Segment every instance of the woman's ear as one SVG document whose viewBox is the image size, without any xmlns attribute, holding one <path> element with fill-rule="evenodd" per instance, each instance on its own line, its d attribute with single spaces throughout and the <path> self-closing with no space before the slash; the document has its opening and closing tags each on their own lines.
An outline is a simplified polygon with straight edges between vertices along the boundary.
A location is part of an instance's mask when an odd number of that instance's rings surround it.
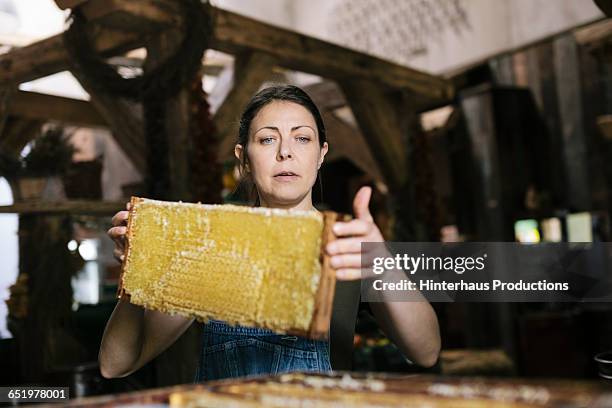
<svg viewBox="0 0 612 408">
<path fill-rule="evenodd" d="M 246 172 L 250 172 L 249 164 L 244 156 L 244 149 L 242 145 L 240 144 L 236 144 L 235 146 L 234 153 L 240 164 L 242 169 Z"/>
<path fill-rule="evenodd" d="M 321 148 L 319 161 L 318 166 L 318 168 L 319 170 L 324 161 L 324 158 L 328 151 L 329 147 L 327 142 L 324 142 L 323 146 Z"/>
<path fill-rule="evenodd" d="M 236 144 L 234 150 L 235 157 L 241 162 L 242 162 L 242 160 L 243 146 L 240 144 Z"/>
</svg>

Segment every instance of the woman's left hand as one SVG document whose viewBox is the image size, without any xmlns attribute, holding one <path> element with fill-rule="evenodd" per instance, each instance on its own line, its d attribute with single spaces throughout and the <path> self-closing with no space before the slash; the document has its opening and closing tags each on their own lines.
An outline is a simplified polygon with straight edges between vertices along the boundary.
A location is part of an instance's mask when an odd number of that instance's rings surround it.
<svg viewBox="0 0 612 408">
<path fill-rule="evenodd" d="M 336 276 L 338 280 L 356 280 L 361 278 L 361 270 L 362 266 L 361 255 L 361 242 L 384 242 L 382 234 L 374 222 L 371 214 L 369 210 L 369 202 L 371 197 L 372 191 L 371 187 L 364 186 L 360 188 L 355 197 L 353 203 L 353 207 L 355 218 L 348 222 L 335 222 L 333 230 L 338 239 L 330 243 L 326 247 L 326 251 L 331 257 L 331 265 L 336 271 Z"/>
</svg>

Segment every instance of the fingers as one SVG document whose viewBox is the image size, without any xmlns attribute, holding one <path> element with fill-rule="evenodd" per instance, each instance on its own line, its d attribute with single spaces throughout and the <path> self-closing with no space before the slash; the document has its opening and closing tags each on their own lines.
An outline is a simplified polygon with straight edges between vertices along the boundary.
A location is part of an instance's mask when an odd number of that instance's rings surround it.
<svg viewBox="0 0 612 408">
<path fill-rule="evenodd" d="M 371 222 L 373 219 L 370 213 L 369 208 L 369 202 L 371 198 L 372 192 L 372 188 L 367 186 L 363 186 L 357 193 L 354 199 L 353 204 L 353 210 L 356 218 Z"/>
<path fill-rule="evenodd" d="M 123 225 L 127 225 L 127 221 L 129 216 L 129 212 L 127 211 L 120 211 L 113 216 L 112 221 L 112 225 L 116 227 L 119 226 Z"/>
<path fill-rule="evenodd" d="M 122 240 L 124 239 L 127 232 L 127 227 L 125 226 L 118 226 L 110 228 L 107 232 L 107 235 L 109 235 L 109 237 L 115 241 L 120 239 Z"/>
<path fill-rule="evenodd" d="M 372 223 L 362 219 L 354 219 L 348 222 L 337 222 L 334 224 L 333 231 L 336 236 L 344 236 L 363 235 L 367 235 L 372 229 L 373 224 Z"/>
<path fill-rule="evenodd" d="M 331 242 L 326 246 L 326 250 L 329 255 L 334 255 L 342 253 L 361 253 L 361 247 L 362 239 L 354 238 L 341 238 Z"/>
<path fill-rule="evenodd" d="M 115 247 L 113 251 L 113 255 L 116 260 L 120 262 L 123 262 L 125 258 L 125 253 L 124 255 L 127 230 L 127 223 L 129 216 L 129 212 L 131 209 L 131 203 L 130 202 L 126 203 L 126 210 L 117 212 L 113 217 L 111 222 L 113 226 L 107 231 L 107 235 L 114 241 Z"/>
<path fill-rule="evenodd" d="M 123 262 L 123 256 L 125 248 L 125 239 L 127 231 L 127 227 L 123 226 L 119 226 L 117 227 L 113 227 L 108 230 L 107 235 L 115 242 L 115 247 L 113 255 L 119 262 Z"/>
<path fill-rule="evenodd" d="M 356 280 L 361 279 L 361 269 L 345 268 L 345 269 L 341 269 L 336 271 L 336 276 L 337 280 L 346 281 Z"/>
<path fill-rule="evenodd" d="M 121 263 L 122 262 L 124 261 L 125 257 L 124 251 L 118 248 L 115 248 L 113 252 L 113 255 L 116 260 Z"/>
<path fill-rule="evenodd" d="M 357 253 L 358 254 L 347 254 L 335 255 L 330 258 L 330 263 L 333 268 L 337 270 L 345 268 L 361 268 L 361 254 Z"/>
</svg>

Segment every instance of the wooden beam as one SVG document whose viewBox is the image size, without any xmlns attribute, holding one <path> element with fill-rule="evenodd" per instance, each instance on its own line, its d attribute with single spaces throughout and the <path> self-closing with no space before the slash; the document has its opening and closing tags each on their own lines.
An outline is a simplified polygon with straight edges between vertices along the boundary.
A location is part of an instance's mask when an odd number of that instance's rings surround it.
<svg viewBox="0 0 612 408">
<path fill-rule="evenodd" d="M 80 4 L 79 9 L 87 19 L 89 21 L 93 21 L 109 28 L 133 32 L 141 32 L 145 33 L 172 27 L 180 27 L 182 23 L 179 7 L 176 1 L 170 0 L 141 0 L 135 1 L 113 0 L 90 0 Z"/>
<path fill-rule="evenodd" d="M 91 24 L 88 28 L 88 34 L 93 40 L 93 46 L 103 57 L 111 57 L 145 45 L 146 38 L 144 34 L 180 24 L 180 19 L 177 13 L 173 12 L 177 6 L 173 2 L 161 0 L 143 0 L 127 2 L 116 0 L 62 1 L 58 0 L 58 7 L 63 8 L 79 6 L 84 15 L 89 19 L 102 24 Z M 0 56 L 0 85 L 10 82 L 18 84 L 36 79 L 69 69 L 69 57 L 63 42 L 62 33 L 31 45 L 13 50 Z"/>
<path fill-rule="evenodd" d="M 234 66 L 234 82 L 232 88 L 215 114 L 213 118 L 217 133 L 217 137 L 221 141 L 220 150 L 220 158 L 232 157 L 233 153 L 233 149 L 237 136 L 238 124 L 241 112 L 249 100 L 257 91 L 263 82 L 271 75 L 272 69 L 275 63 L 274 59 L 265 54 L 248 52 L 238 55 Z"/>
<path fill-rule="evenodd" d="M 370 80 L 390 87 L 411 90 L 434 99 L 446 99 L 451 97 L 453 93 L 452 85 L 445 79 L 406 67 L 305 35 L 271 25 L 224 10 L 211 8 L 215 21 L 211 47 L 217 50 L 234 54 L 246 50 L 263 52 L 275 58 L 280 66 L 338 80 L 357 79 Z"/>
<path fill-rule="evenodd" d="M 8 84 L 2 88 L 0 85 L 0 139 L 7 120 L 8 120 L 9 113 L 8 109 L 10 104 L 8 103 L 12 98 L 12 96 L 15 92 L 15 87 Z"/>
<path fill-rule="evenodd" d="M 191 105 L 189 87 L 189 81 L 175 96 L 164 101 L 165 119 L 165 131 L 167 151 L 163 153 L 167 155 L 168 173 L 162 176 L 168 178 L 169 190 L 162 199 L 191 201 L 189 153 L 191 143 L 190 132 Z M 152 69 L 161 64 L 171 55 L 180 43 L 182 34 L 177 30 L 167 30 L 154 38 L 147 46 L 147 57 L 144 67 L 145 72 Z"/>
<path fill-rule="evenodd" d="M 142 47 L 147 39 L 144 34 L 180 24 L 179 16 L 173 12 L 176 6 L 173 2 L 154 0 L 142 0 L 131 2 L 112 0 L 91 0 L 65 3 L 77 3 L 86 17 L 100 24 L 92 24 L 88 29 L 88 33 L 93 40 L 95 49 L 104 57 L 109 57 L 122 54 L 130 50 Z M 43 77 L 69 69 L 69 57 L 63 43 L 62 33 L 28 46 L 16 49 L 0 56 L 0 85 L 10 81 L 18 84 Z"/>
<path fill-rule="evenodd" d="M 214 17 L 214 26 L 211 47 L 220 51 L 238 54 L 245 52 L 261 52 L 274 58 L 278 65 L 338 80 L 357 79 L 370 80 L 388 87 L 410 90 L 433 99 L 449 99 L 453 93 L 453 88 L 450 82 L 442 78 L 412 69 L 327 42 L 267 24 L 233 13 L 207 6 Z M 0 84 L 10 81 L 20 83 L 55 73 L 66 69 L 68 60 L 60 35 L 59 35 L 0 56 Z M 129 32 L 98 29 L 94 36 L 96 49 L 107 58 L 144 45 L 144 36 Z M 124 5 L 131 2 L 120 2 Z"/>
<path fill-rule="evenodd" d="M 0 55 L 0 86 L 10 83 L 18 84 L 44 77 L 69 69 L 69 57 L 63 43 L 62 35 L 60 34 L 24 47 L 15 49 L 7 53 Z M 92 27 L 90 31 L 97 31 L 93 36 L 95 49 L 103 56 L 108 57 L 124 53 L 132 49 L 139 48 L 144 44 L 143 38 L 137 34 Z"/>
<path fill-rule="evenodd" d="M 576 43 L 583 46 L 588 45 L 592 43 L 601 41 L 608 40 L 612 37 L 612 19 L 605 19 L 603 20 L 589 25 L 585 27 L 579 28 L 574 31 L 574 35 L 576 40 Z"/>
<path fill-rule="evenodd" d="M 63 213 L 90 215 L 111 215 L 121 210 L 125 209 L 125 202 L 98 201 L 78 200 L 70 200 L 68 201 L 24 201 L 18 202 L 13 205 L 5 206 L 0 206 L 0 213 L 17 213 L 21 214 L 42 213 L 52 214 Z"/>
<path fill-rule="evenodd" d="M 326 80 L 302 87 L 313 100 L 320 110 L 332 110 L 346 106 L 347 104 L 345 97 L 337 83 L 332 81 Z"/>
<path fill-rule="evenodd" d="M 56 5 L 61 9 L 64 10 L 69 8 L 73 8 L 83 3 L 87 2 L 87 0 L 55 0 Z"/>
<path fill-rule="evenodd" d="M 27 144 L 41 133 L 42 121 L 16 118 L 10 117 L 7 121 L 3 132 L 0 136 L 0 151 L 6 154 L 16 156 L 20 154 L 20 153 Z"/>
<path fill-rule="evenodd" d="M 354 80 L 338 82 L 344 93 L 356 119 L 377 162 L 381 166 L 381 170 L 385 178 L 392 187 L 400 187 L 408 177 L 407 168 L 406 147 L 404 143 L 405 138 L 402 132 L 405 128 L 399 119 L 397 105 L 380 88 L 377 84 L 369 81 Z"/>
<path fill-rule="evenodd" d="M 568 205 L 575 211 L 587 211 L 591 209 L 591 185 L 593 175 L 589 173 L 589 165 L 591 158 L 588 151 L 587 138 L 584 123 L 584 105 L 582 100 L 583 90 L 580 81 L 580 72 L 581 68 L 577 45 L 574 36 L 570 34 L 557 37 L 553 43 L 554 55 L 554 72 L 556 80 L 559 114 L 561 125 L 561 132 L 567 189 Z"/>
<path fill-rule="evenodd" d="M 102 118 L 97 110 L 87 101 L 80 100 L 44 94 L 32 92 L 18 91 L 11 100 L 8 106 L 8 114 L 17 117 L 27 119 L 32 119 L 44 121 L 51 120 L 82 126 L 101 127 L 108 127 L 107 122 Z"/>
</svg>

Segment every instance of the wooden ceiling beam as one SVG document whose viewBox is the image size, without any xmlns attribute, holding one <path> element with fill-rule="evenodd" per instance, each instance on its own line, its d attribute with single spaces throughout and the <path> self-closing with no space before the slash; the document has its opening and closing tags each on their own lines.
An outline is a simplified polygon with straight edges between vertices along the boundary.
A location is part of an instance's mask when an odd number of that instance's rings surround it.
<svg viewBox="0 0 612 408">
<path fill-rule="evenodd" d="M 136 1 L 114 0 L 90 0 L 79 5 L 79 9 L 88 21 L 94 21 L 108 28 L 122 30 L 130 32 L 140 32 L 144 33 L 151 32 L 173 27 L 178 29 L 182 24 L 178 2 L 170 0 L 140 0 Z"/>
<path fill-rule="evenodd" d="M 64 10 L 69 8 L 73 8 L 83 3 L 85 3 L 89 0 L 55 0 L 56 5 L 61 9 Z"/>
<path fill-rule="evenodd" d="M 32 140 L 38 136 L 41 132 L 43 121 L 9 117 L 3 130 L 2 134 L 0 134 L 0 152 L 10 155 L 15 156 L 19 155 L 25 146 Z"/>
<path fill-rule="evenodd" d="M 92 38 L 94 48 L 102 57 L 110 57 L 123 54 L 131 50 L 143 47 L 148 39 L 147 34 L 171 27 L 176 27 L 180 21 L 175 2 L 164 0 L 144 0 L 134 1 L 104 0 L 88 0 L 90 1 L 66 2 L 59 7 L 74 6 L 78 5 L 85 16 L 96 24 L 89 25 L 87 34 Z M 63 42 L 63 35 L 59 34 L 23 47 L 14 49 L 7 53 L 0 55 L 0 86 L 10 82 L 18 84 L 54 74 L 69 69 L 69 56 Z"/>
<path fill-rule="evenodd" d="M 234 54 L 246 50 L 263 52 L 275 58 L 280 66 L 337 80 L 362 79 L 381 83 L 391 88 L 411 90 L 434 99 L 446 99 L 452 97 L 453 91 L 451 83 L 445 79 L 403 66 L 363 53 L 249 18 L 227 11 L 216 8 L 211 8 L 214 18 L 214 27 L 211 47 L 220 51 Z"/>
<path fill-rule="evenodd" d="M 408 90 L 433 99 L 448 99 L 454 94 L 451 82 L 439 77 L 406 67 L 311 37 L 274 26 L 224 10 L 204 5 L 213 16 L 214 26 L 211 41 L 211 48 L 236 55 L 245 52 L 257 52 L 269 55 L 281 66 L 337 80 L 356 79 L 372 81 L 390 88 Z M 19 83 L 45 76 L 64 70 L 68 67 L 68 58 L 62 42 L 62 36 L 58 35 L 0 56 L 0 84 L 10 81 Z M 120 54 L 130 49 L 142 47 L 145 41 L 144 35 L 131 32 L 100 29 L 91 37 L 95 39 L 95 48 L 103 55 L 108 57 Z M 113 0 L 114 10 L 122 9 L 127 10 L 135 4 L 147 4 L 152 0 L 144 0 L 128 2 Z M 99 0 L 91 0 L 81 5 L 96 4 Z M 100 10 L 110 12 L 110 8 L 101 8 Z"/>
<path fill-rule="evenodd" d="M 69 57 L 63 43 L 62 35 L 60 34 L 24 47 L 14 49 L 7 53 L 0 55 L 0 86 L 10 83 L 18 84 L 44 77 L 69 69 Z M 124 53 L 132 49 L 139 48 L 144 45 L 144 39 L 136 33 L 131 33 L 91 27 L 91 31 L 96 31 L 94 46 L 101 55 L 107 57 Z"/>
<path fill-rule="evenodd" d="M 51 120 L 80 126 L 103 127 L 108 127 L 107 123 L 98 112 L 88 101 L 24 91 L 18 91 L 11 99 L 7 110 L 9 115 L 26 119 L 46 121 Z"/>
<path fill-rule="evenodd" d="M 332 110 L 343 107 L 347 105 L 345 97 L 340 88 L 336 82 L 324 80 L 323 81 L 308 85 L 303 88 L 313 100 L 319 109 L 324 110 Z"/>
</svg>

